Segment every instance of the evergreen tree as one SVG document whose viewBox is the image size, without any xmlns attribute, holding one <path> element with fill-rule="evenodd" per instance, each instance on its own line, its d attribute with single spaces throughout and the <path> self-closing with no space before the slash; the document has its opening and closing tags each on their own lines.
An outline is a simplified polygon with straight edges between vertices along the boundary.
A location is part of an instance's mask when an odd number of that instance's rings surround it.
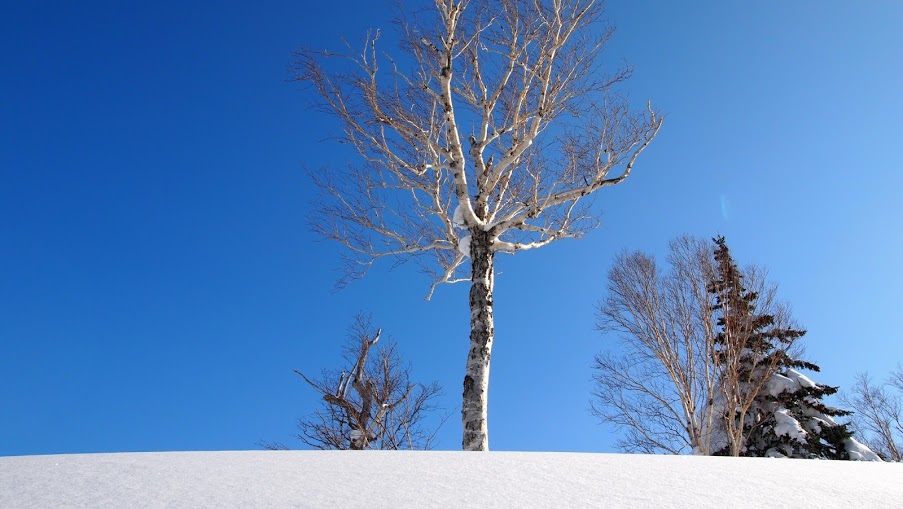
<svg viewBox="0 0 903 509">
<path fill-rule="evenodd" d="M 806 331 L 791 327 L 771 314 L 757 312 L 760 295 L 744 288 L 741 274 L 731 256 L 723 236 L 715 239 L 715 272 L 708 289 L 714 300 L 713 311 L 718 315 L 714 362 L 721 370 L 721 400 L 715 403 L 722 419 L 716 432 L 723 437 L 721 449 L 715 451 L 714 455 L 756 456 L 833 459 L 877 460 L 878 456 L 853 438 L 848 424 L 838 424 L 833 417 L 846 416 L 852 412 L 826 406 L 821 399 L 837 392 L 837 388 L 815 383 L 797 370 L 804 369 L 820 372 L 820 368 L 815 364 L 794 358 L 788 351 L 795 341 L 805 335 Z"/>
<path fill-rule="evenodd" d="M 713 311 L 720 315 L 715 323 L 720 329 L 715 338 L 716 348 L 716 364 L 723 364 L 728 361 L 737 361 L 742 382 L 750 383 L 755 381 L 755 374 L 767 366 L 777 366 L 788 359 L 786 352 L 797 339 L 805 335 L 806 331 L 776 325 L 776 319 L 773 314 L 757 313 L 760 294 L 746 290 L 742 282 L 743 277 L 732 258 L 724 236 L 713 239 L 717 247 L 714 253 L 717 271 L 709 287 L 709 291 L 714 297 Z"/>
<path fill-rule="evenodd" d="M 777 372 L 787 357 L 786 350 L 806 332 L 780 325 L 773 314 L 756 312 L 769 306 L 759 306 L 760 295 L 744 287 L 742 274 L 733 260 L 724 237 L 713 238 L 716 248 L 714 252 L 715 268 L 708 290 L 714 301 L 711 311 L 717 315 L 716 325 L 719 329 L 715 337 L 714 364 L 721 372 L 721 400 L 716 402 L 721 419 L 718 441 L 723 447 L 714 451 L 716 455 L 746 455 L 746 442 L 763 420 L 762 410 L 757 401 L 757 397 L 773 374 Z"/>
<path fill-rule="evenodd" d="M 815 364 L 784 356 L 780 370 L 771 376 L 762 392 L 757 397 L 757 412 L 761 420 L 749 438 L 744 456 L 760 456 L 846 460 L 853 459 L 875 459 L 860 457 L 870 454 L 861 450 L 864 446 L 852 439 L 853 434 L 848 424 L 838 424 L 833 418 L 850 415 L 851 412 L 825 405 L 821 399 L 837 392 L 838 388 L 816 383 L 797 370 L 801 368 L 819 372 L 820 368 Z"/>
</svg>

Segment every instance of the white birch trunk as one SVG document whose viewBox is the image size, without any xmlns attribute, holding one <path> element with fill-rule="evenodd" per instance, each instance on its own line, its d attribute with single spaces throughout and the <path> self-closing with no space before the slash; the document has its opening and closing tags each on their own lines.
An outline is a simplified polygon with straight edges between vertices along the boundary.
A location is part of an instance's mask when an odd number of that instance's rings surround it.
<svg viewBox="0 0 903 509">
<path fill-rule="evenodd" d="M 470 348 L 466 364 L 466 373 L 463 386 L 462 422 L 464 431 L 462 445 L 465 451 L 488 451 L 488 428 L 487 424 L 488 404 L 488 390 L 491 350 L 494 337 L 493 302 L 494 271 L 491 235 L 478 227 L 471 230 L 470 254 L 472 261 L 472 283 L 470 291 L 471 330 L 470 339 Z"/>
</svg>

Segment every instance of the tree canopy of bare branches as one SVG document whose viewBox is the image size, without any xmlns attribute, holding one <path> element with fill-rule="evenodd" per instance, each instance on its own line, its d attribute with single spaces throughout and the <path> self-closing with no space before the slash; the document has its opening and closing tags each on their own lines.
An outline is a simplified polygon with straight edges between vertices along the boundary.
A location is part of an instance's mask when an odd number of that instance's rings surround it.
<svg viewBox="0 0 903 509">
<path fill-rule="evenodd" d="M 359 49 L 349 44 L 345 53 L 298 50 L 294 67 L 297 79 L 311 85 L 318 95 L 320 108 L 339 119 L 343 130 L 338 139 L 355 150 L 361 163 L 311 172 L 322 195 L 312 221 L 315 231 L 346 246 L 348 278 L 361 277 L 376 259 L 415 260 L 434 278 L 427 299 L 440 283 L 470 281 L 471 333 L 462 409 L 465 450 L 488 450 L 487 406 L 489 362 L 494 334 L 493 315 L 494 255 L 538 248 L 563 238 L 578 238 L 599 224 L 586 199 L 598 190 L 619 184 L 629 177 L 637 160 L 662 127 L 663 118 L 650 108 L 635 114 L 614 87 L 629 77 L 629 68 L 605 69 L 599 56 L 613 31 L 603 23 L 602 0 L 435 0 L 435 11 L 398 15 L 399 54 L 390 55 L 381 51 L 379 30 L 371 32 Z"/>
<path fill-rule="evenodd" d="M 426 385 L 411 382 L 410 367 L 405 365 L 394 342 L 376 344 L 381 338 L 381 330 L 373 331 L 369 318 L 360 315 L 355 318 L 345 349 L 346 368 L 340 371 L 324 370 L 320 378 L 313 379 L 296 370 L 297 374 L 322 396 L 321 408 L 308 417 L 298 420 L 298 438 L 309 446 L 319 449 L 353 450 L 374 449 L 430 449 L 441 422 L 434 427 L 427 426 L 430 413 L 436 410 L 435 399 L 443 393 L 437 382 Z M 269 448 L 282 448 L 280 444 L 263 444 Z"/>
<path fill-rule="evenodd" d="M 732 273 L 732 261 L 715 259 L 712 245 L 702 239 L 684 236 L 669 243 L 668 268 L 663 271 L 653 257 L 642 252 L 622 253 L 616 258 L 609 273 L 606 296 L 597 309 L 600 331 L 618 333 L 619 347 L 596 355 L 593 377 L 596 383 L 591 409 L 595 415 L 625 432 L 618 445 L 625 451 L 649 453 L 663 452 L 677 454 L 691 451 L 710 455 L 726 447 L 737 455 L 752 430 L 737 423 L 743 423 L 765 381 L 778 369 L 780 355 L 789 351 L 798 335 L 790 332 L 763 355 L 748 355 L 762 336 L 763 325 L 776 334 L 789 331 L 789 311 L 775 300 L 776 288 L 766 282 L 763 271 L 754 267 Z M 743 414 L 739 416 L 724 414 L 724 407 L 731 405 Z M 752 323 L 769 316 L 771 323 Z M 718 299 L 726 294 L 734 291 L 734 298 Z M 726 275 L 734 281 L 725 285 Z M 732 311 L 729 306 L 743 306 Z"/>
<path fill-rule="evenodd" d="M 664 274 L 654 258 L 642 252 L 624 252 L 617 256 L 609 272 L 606 296 L 598 308 L 598 328 L 604 332 L 617 332 L 620 339 L 620 349 L 597 354 L 594 366 L 595 391 L 591 411 L 605 421 L 625 431 L 618 445 L 625 451 L 649 453 L 659 452 L 680 453 L 694 448 L 709 451 L 708 437 L 702 432 L 713 417 L 710 410 L 717 386 L 717 377 L 709 357 L 714 350 L 715 325 L 711 315 L 706 286 L 715 273 L 708 245 L 698 238 L 682 237 L 671 242 L 668 260 L 671 270 Z"/>
<path fill-rule="evenodd" d="M 903 461 L 903 367 L 898 366 L 883 383 L 877 383 L 866 373 L 857 373 L 853 387 L 842 395 L 842 401 L 853 409 L 852 425 L 864 443 L 885 460 L 899 462 Z"/>
</svg>

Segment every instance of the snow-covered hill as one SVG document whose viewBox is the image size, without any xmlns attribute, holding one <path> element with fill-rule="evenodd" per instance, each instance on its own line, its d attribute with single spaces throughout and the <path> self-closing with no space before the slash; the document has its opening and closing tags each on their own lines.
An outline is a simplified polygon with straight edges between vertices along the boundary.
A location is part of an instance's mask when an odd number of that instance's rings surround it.
<svg viewBox="0 0 903 509">
<path fill-rule="evenodd" d="M 256 451 L 101 454 L 11 457 L 0 458 L 0 508 L 190 508 L 221 507 L 335 508 L 520 507 L 592 508 L 740 507 L 799 508 L 903 507 L 903 465 L 836 461 L 569 453 L 542 453 L 384 452 Z"/>
</svg>

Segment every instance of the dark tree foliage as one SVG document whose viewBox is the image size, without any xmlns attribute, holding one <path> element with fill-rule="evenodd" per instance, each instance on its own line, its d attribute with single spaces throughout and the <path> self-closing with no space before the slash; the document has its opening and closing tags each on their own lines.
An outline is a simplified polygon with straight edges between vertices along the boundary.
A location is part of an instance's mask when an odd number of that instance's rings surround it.
<svg viewBox="0 0 903 509">
<path fill-rule="evenodd" d="M 797 339 L 805 335 L 806 331 L 777 326 L 775 314 L 756 313 L 758 297 L 758 293 L 749 291 L 743 286 L 741 273 L 732 258 L 724 237 L 720 236 L 713 240 L 718 248 L 714 252 L 717 273 L 708 288 L 715 300 L 713 311 L 719 314 L 716 324 L 720 329 L 716 337 L 716 364 L 722 364 L 726 357 L 734 356 L 747 359 L 742 368 L 741 375 L 747 378 L 753 376 L 754 367 L 762 364 L 771 365 L 780 364 L 787 355 L 786 351 Z M 751 359 L 757 355 L 759 359 Z"/>
<path fill-rule="evenodd" d="M 707 289 L 714 302 L 712 310 L 717 316 L 713 363 L 721 373 L 720 385 L 723 398 L 721 406 L 721 418 L 726 443 L 722 449 L 714 451 L 714 455 L 729 455 L 738 456 L 744 453 L 747 440 L 761 423 L 764 416 L 760 415 L 756 399 L 772 375 L 776 373 L 794 341 L 804 335 L 805 331 L 783 326 L 772 313 L 759 312 L 759 294 L 744 287 L 742 274 L 734 262 L 724 237 L 713 238 L 716 247 L 714 251 L 715 273 Z"/>
<path fill-rule="evenodd" d="M 848 416 L 851 412 L 826 405 L 822 399 L 836 393 L 838 388 L 812 382 L 807 378 L 800 377 L 797 369 L 806 369 L 819 372 L 820 368 L 816 364 L 788 358 L 780 372 L 773 376 L 789 381 L 781 392 L 765 390 L 758 398 L 761 422 L 747 442 L 747 447 L 744 456 L 784 456 L 798 458 L 842 460 L 851 460 L 847 447 L 848 440 L 854 436 L 848 424 L 837 423 L 834 418 Z M 788 432 L 788 427 L 797 429 Z"/>
<path fill-rule="evenodd" d="M 781 456 L 802 458 L 851 459 L 845 445 L 853 435 L 847 424 L 839 424 L 832 418 L 850 415 L 851 412 L 827 406 L 821 399 L 837 392 L 838 388 L 814 383 L 797 370 L 821 371 L 816 364 L 795 358 L 790 353 L 790 347 L 807 332 L 784 324 L 774 314 L 756 312 L 759 295 L 744 288 L 741 274 L 732 258 L 724 237 L 716 237 L 715 243 L 716 274 L 708 288 L 715 301 L 713 309 L 719 316 L 716 323 L 719 328 L 716 338 L 715 364 L 725 367 L 723 382 L 726 389 L 724 409 L 736 409 L 733 416 L 727 411 L 724 416 L 726 430 L 743 438 L 739 443 L 729 443 L 715 455 L 766 456 Z"/>
</svg>

